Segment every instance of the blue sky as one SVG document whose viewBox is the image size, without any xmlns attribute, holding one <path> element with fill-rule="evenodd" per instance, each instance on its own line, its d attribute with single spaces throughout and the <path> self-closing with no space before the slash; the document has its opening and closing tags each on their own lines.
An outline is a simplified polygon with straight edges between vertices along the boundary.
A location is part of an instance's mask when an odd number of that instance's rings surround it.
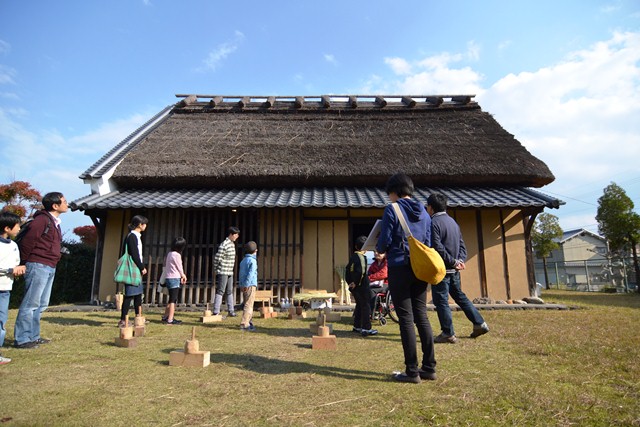
<svg viewBox="0 0 640 427">
<path fill-rule="evenodd" d="M 195 0 L 33 1 L 0 0 L 0 146 L 5 157 L 0 174 L 1 184 L 15 179 L 29 181 L 42 192 L 63 191 L 70 201 L 89 194 L 89 187 L 77 177 L 112 147 L 162 108 L 176 102 L 175 93 L 235 95 L 407 94 L 476 94 L 476 101 L 535 155 L 548 164 L 557 180 L 541 190 L 567 201 L 566 206 L 549 212 L 559 217 L 562 229 L 582 228 L 598 231 L 594 217 L 603 188 L 613 181 L 623 187 L 640 210 L 640 4 L 637 0 L 437 1 L 257 1 L 231 2 Z M 63 228 L 71 238 L 73 226 L 92 224 L 89 218 L 77 212 L 63 216 Z"/>
</svg>

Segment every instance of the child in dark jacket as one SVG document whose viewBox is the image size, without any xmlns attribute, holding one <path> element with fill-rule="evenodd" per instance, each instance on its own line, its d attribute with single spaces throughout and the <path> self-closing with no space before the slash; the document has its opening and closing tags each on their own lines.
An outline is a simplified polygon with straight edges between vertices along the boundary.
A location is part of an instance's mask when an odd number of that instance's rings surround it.
<svg viewBox="0 0 640 427">
<path fill-rule="evenodd" d="M 367 236 L 361 236 L 356 239 L 355 246 L 355 250 L 347 265 L 345 275 L 345 279 L 356 301 L 356 305 L 353 316 L 353 331 L 359 333 L 363 336 L 377 335 L 378 331 L 371 328 L 370 284 L 367 272 L 367 264 L 365 254 L 362 248 L 367 239 Z"/>
</svg>

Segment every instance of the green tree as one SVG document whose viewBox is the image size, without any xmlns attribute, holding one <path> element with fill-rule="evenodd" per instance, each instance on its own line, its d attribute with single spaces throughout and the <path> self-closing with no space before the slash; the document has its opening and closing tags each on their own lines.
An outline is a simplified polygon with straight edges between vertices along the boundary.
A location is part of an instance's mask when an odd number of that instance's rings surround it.
<svg viewBox="0 0 640 427">
<path fill-rule="evenodd" d="M 561 238 L 563 234 L 563 230 L 561 228 L 557 217 L 551 214 L 545 213 L 541 213 L 536 219 L 531 235 L 533 249 L 537 256 L 543 260 L 546 289 L 549 289 L 549 282 L 546 258 L 549 257 L 552 251 L 559 248 L 557 240 Z"/>
<path fill-rule="evenodd" d="M 640 240 L 640 215 L 634 211 L 634 204 L 623 189 L 613 182 L 603 190 L 603 194 L 598 200 L 598 208 L 596 217 L 599 233 L 605 237 L 609 242 L 611 251 L 619 251 L 628 254 L 629 249 L 631 249 L 636 277 L 636 284 L 638 292 L 640 292 L 640 284 L 637 283 L 640 279 L 640 267 L 638 262 L 637 245 Z"/>
</svg>

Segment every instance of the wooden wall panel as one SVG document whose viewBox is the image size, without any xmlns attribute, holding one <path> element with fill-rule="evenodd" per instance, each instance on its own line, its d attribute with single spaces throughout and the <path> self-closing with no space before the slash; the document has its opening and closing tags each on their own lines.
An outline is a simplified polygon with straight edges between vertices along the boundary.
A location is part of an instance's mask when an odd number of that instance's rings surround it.
<svg viewBox="0 0 640 427">
<path fill-rule="evenodd" d="M 305 250 L 303 262 L 304 273 L 303 286 L 304 290 L 325 290 L 329 292 L 340 291 L 340 280 L 335 271 L 336 266 L 347 264 L 350 253 L 348 246 L 348 220 L 326 220 L 304 219 L 304 240 Z"/>
<path fill-rule="evenodd" d="M 378 218 L 382 213 L 381 209 L 288 209 L 239 209 L 235 211 L 220 209 L 197 209 L 189 210 L 173 209 L 142 211 L 150 220 L 147 232 L 143 236 L 145 261 L 150 272 L 145 279 L 146 301 L 153 303 L 165 303 L 166 298 L 155 293 L 157 278 L 160 274 L 162 261 L 174 237 L 182 235 L 189 241 L 183 256 L 189 283 L 181 296 L 181 302 L 192 303 L 210 302 L 213 298 L 213 281 L 212 262 L 219 244 L 225 238 L 228 225 L 237 225 L 242 229 L 238 245 L 238 264 L 242 257 L 241 245 L 250 240 L 258 242 L 258 262 L 260 286 L 274 290 L 274 295 L 291 297 L 296 290 L 293 286 L 339 292 L 340 280 L 334 268 L 346 265 L 351 252 L 349 245 L 350 224 L 369 218 Z M 459 209 L 448 212 L 460 225 L 467 248 L 467 269 L 461 273 L 463 289 L 470 299 L 483 296 L 483 287 L 493 299 L 521 298 L 528 295 L 523 229 L 520 211 Z M 106 234 L 100 274 L 99 300 L 112 300 L 116 290 L 113 274 L 128 221 L 133 211 L 109 211 L 106 218 Z"/>
<path fill-rule="evenodd" d="M 323 289 L 325 290 L 333 288 L 333 279 L 334 275 L 332 266 L 335 255 L 334 252 L 334 221 L 324 220 L 320 220 L 318 223 L 318 251 L 317 255 L 318 275 L 318 280 L 314 289 Z"/>
<path fill-rule="evenodd" d="M 480 269 L 480 263 L 477 226 L 475 210 L 452 210 L 448 212 L 458 223 L 460 227 L 467 251 L 466 269 L 461 272 L 461 282 L 462 288 L 466 295 L 471 299 L 481 297 L 482 293 Z"/>
<path fill-rule="evenodd" d="M 124 216 L 124 211 L 107 211 L 105 237 L 100 279 L 99 298 L 102 301 L 115 301 L 116 285 L 113 279 L 114 272 L 120 255 L 120 249 L 122 240 L 122 227 L 128 223 L 129 218 Z"/>
<path fill-rule="evenodd" d="M 512 299 L 521 299 L 529 296 L 526 261 L 526 256 L 524 236 L 524 226 L 521 211 L 516 210 L 508 213 L 504 218 L 505 237 L 507 249 L 511 296 Z"/>
<path fill-rule="evenodd" d="M 333 263 L 330 267 L 332 273 L 332 281 L 331 286 L 327 288 L 327 291 L 340 294 L 340 289 L 341 283 L 339 275 L 336 272 L 336 267 L 341 266 L 345 266 L 348 262 L 351 252 L 349 249 L 349 226 L 348 221 L 344 220 L 345 221 L 334 221 L 334 258 Z"/>
<path fill-rule="evenodd" d="M 303 235 L 304 245 L 303 268 L 304 275 L 302 281 L 302 289 L 318 289 L 318 221 L 305 219 L 303 222 Z"/>
<path fill-rule="evenodd" d="M 503 246 L 502 230 L 499 210 L 483 210 L 481 213 L 483 229 L 482 234 L 483 238 L 485 267 L 487 276 L 487 287 L 488 295 L 492 298 L 506 300 L 507 298 L 506 285 L 504 272 L 505 268 L 503 256 Z"/>
</svg>

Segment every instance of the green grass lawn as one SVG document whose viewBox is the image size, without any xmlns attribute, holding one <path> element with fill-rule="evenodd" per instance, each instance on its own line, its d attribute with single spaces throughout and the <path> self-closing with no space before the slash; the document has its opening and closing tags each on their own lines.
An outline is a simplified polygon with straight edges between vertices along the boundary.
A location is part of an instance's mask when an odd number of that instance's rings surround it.
<svg viewBox="0 0 640 427">
<path fill-rule="evenodd" d="M 552 310 L 482 311 L 492 332 L 475 340 L 467 338 L 472 326 L 458 311 L 453 315 L 459 343 L 435 345 L 439 380 L 415 385 L 390 382 L 390 372 L 404 369 L 398 326 L 390 321 L 376 337 L 363 338 L 351 332 L 350 318 L 345 312 L 341 322 L 333 325 L 338 341 L 338 351 L 312 351 L 309 320 L 255 319 L 257 333 L 239 331 L 239 317 L 226 319 L 222 324 L 198 325 L 197 334 L 201 349 L 211 351 L 211 365 L 205 368 L 185 368 L 168 366 L 169 352 L 183 347 L 200 313 L 179 313 L 184 326 L 162 326 L 159 313 L 147 312 L 147 332 L 134 349 L 118 348 L 113 343 L 118 333 L 116 312 L 45 312 L 42 324 L 43 336 L 54 340 L 36 350 L 3 349 L 2 353 L 14 362 L 0 367 L 0 423 L 4 425 L 116 426 L 133 425 L 179 426 L 298 425 L 445 425 L 449 426 L 538 425 L 640 425 L 640 296 L 546 291 L 542 297 L 548 302 L 563 303 L 580 309 Z M 13 342 L 13 328 L 16 311 L 11 310 L 6 345 Z M 433 325 L 438 330 L 435 312 L 428 313 Z"/>
</svg>

